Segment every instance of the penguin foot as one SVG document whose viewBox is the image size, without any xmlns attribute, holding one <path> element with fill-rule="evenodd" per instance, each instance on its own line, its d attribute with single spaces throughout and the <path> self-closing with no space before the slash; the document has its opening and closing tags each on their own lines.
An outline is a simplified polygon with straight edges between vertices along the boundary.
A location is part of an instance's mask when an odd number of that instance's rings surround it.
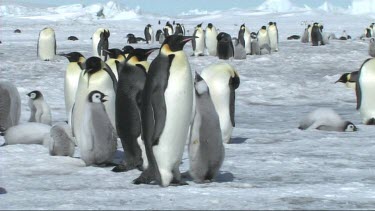
<svg viewBox="0 0 375 211">
<path fill-rule="evenodd" d="M 150 170 L 146 169 L 146 170 L 142 172 L 142 173 L 139 177 L 134 180 L 133 179 L 133 184 L 139 185 L 140 184 L 149 184 L 154 180 L 152 176 L 151 177 L 151 173 Z"/>
<path fill-rule="evenodd" d="M 181 177 L 185 179 L 191 179 L 191 174 L 190 176 L 189 171 L 188 171 L 181 173 Z"/>
<path fill-rule="evenodd" d="M 114 172 L 124 172 L 129 171 L 135 169 L 139 169 L 137 170 L 143 171 L 143 169 L 142 162 L 124 162 L 121 164 L 116 165 L 118 164 L 116 164 L 114 168 L 111 170 Z"/>
<path fill-rule="evenodd" d="M 180 181 L 175 179 L 174 178 L 170 184 L 170 186 L 179 186 L 190 185 L 188 183 L 184 181 Z"/>
</svg>

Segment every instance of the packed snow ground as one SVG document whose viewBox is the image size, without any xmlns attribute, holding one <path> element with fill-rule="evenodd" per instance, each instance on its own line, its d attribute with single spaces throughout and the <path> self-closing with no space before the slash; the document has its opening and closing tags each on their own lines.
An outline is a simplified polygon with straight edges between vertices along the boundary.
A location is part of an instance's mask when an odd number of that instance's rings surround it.
<svg viewBox="0 0 375 211">
<path fill-rule="evenodd" d="M 18 87 L 22 101 L 21 123 L 28 121 L 29 111 L 26 93 L 36 89 L 42 91 L 52 110 L 53 122 L 66 121 L 63 90 L 64 72 L 68 62 L 66 58 L 56 56 L 55 60 L 49 62 L 41 61 L 36 56 L 37 39 L 40 30 L 47 26 L 55 29 L 57 40 L 57 51 L 66 53 L 76 51 L 83 53 L 87 58 L 91 56 L 91 37 L 97 28 L 104 27 L 111 29 L 110 48 L 122 48 L 126 43 L 126 33 L 132 33 L 142 37 L 145 25 L 151 23 L 155 32 L 164 25 L 166 20 L 182 22 L 192 35 L 194 26 L 202 22 L 205 27 L 210 21 L 221 30 L 236 36 L 240 25 L 245 22 L 252 32 L 271 21 L 277 21 L 280 35 L 279 52 L 261 56 L 248 56 L 246 60 L 228 60 L 239 71 L 241 83 L 236 92 L 236 127 L 233 132 L 233 144 L 225 144 L 226 154 L 223 166 L 215 182 L 207 184 L 196 184 L 190 180 L 188 186 L 162 188 L 156 185 L 134 185 L 130 182 L 141 174 L 136 170 L 124 173 L 113 173 L 110 167 L 85 167 L 77 151 L 74 158 L 48 156 L 48 149 L 40 145 L 11 145 L 0 147 L 0 187 L 5 187 L 8 193 L 0 195 L 0 209 L 375 209 L 375 131 L 373 126 L 366 126 L 361 123 L 359 112 L 355 110 L 356 100 L 354 91 L 341 84 L 333 84 L 343 73 L 357 70 L 367 57 L 368 42 L 356 39 L 373 20 L 369 17 L 327 13 L 323 11 L 300 11 L 277 13 L 258 11 L 247 11 L 237 9 L 213 13 L 188 15 L 171 18 L 144 14 L 125 20 L 98 20 L 66 15 L 40 18 L 2 16 L 0 32 L 0 72 L 2 79 L 10 81 Z M 337 111 L 344 119 L 352 121 L 360 130 L 354 133 L 347 133 L 316 131 L 302 131 L 297 129 L 299 120 L 317 107 L 330 107 Z M 323 22 L 325 32 L 333 32 L 339 37 L 343 29 L 355 39 L 346 41 L 331 41 L 330 45 L 315 47 L 296 41 L 287 41 L 286 37 L 295 34 L 300 35 L 304 28 L 303 21 L 314 21 Z M 201 57 L 189 57 L 192 70 L 199 72 L 211 63 L 224 62 L 215 57 L 205 56 Z M 184 173 L 188 168 L 188 157 L 186 151 L 180 169 Z M 139 44 L 134 46 L 145 48 L 159 46 L 155 42 L 153 45 Z M 190 42 L 185 48 L 187 55 L 193 54 Z M 71 34 L 80 39 L 74 42 L 66 40 Z M 120 146 L 115 160 L 121 160 L 122 150 Z M 21 34 L 12 33 L 17 28 L 21 29 Z M 150 62 L 158 54 L 154 52 L 149 59 Z M 160 18 L 163 25 L 156 24 Z"/>
</svg>

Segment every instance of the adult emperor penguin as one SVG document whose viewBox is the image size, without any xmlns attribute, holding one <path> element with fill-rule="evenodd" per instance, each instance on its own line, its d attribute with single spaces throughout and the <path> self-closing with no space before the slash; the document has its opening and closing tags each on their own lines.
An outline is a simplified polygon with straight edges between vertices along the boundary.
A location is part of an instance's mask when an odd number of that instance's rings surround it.
<svg viewBox="0 0 375 211">
<path fill-rule="evenodd" d="M 106 95 L 98 90 L 94 90 L 89 93 L 84 106 L 82 122 L 82 127 L 79 133 L 81 133 L 80 139 L 78 142 L 78 146 L 80 150 L 81 159 L 84 161 L 87 166 L 92 165 L 99 165 L 112 163 L 113 158 L 116 151 L 117 145 L 117 137 L 115 129 L 113 128 L 103 103 L 106 102 Z"/>
<path fill-rule="evenodd" d="M 211 181 L 217 174 L 223 162 L 225 151 L 221 134 L 220 123 L 219 117 L 215 109 L 215 107 L 210 96 L 210 92 L 208 86 L 200 75 L 196 73 L 194 87 L 195 85 L 195 98 L 196 106 L 193 124 L 191 127 L 191 135 L 188 148 L 189 154 L 189 161 L 190 165 L 189 172 L 195 182 L 200 183 L 207 181 Z"/>
<path fill-rule="evenodd" d="M 155 36 L 155 40 L 158 41 L 159 41 L 160 37 L 160 35 L 164 32 L 162 30 L 158 29 Z"/>
<path fill-rule="evenodd" d="M 53 29 L 49 27 L 47 27 L 40 31 L 38 41 L 37 49 L 37 53 L 41 60 L 48 61 L 53 59 L 56 54 L 56 40 L 55 33 Z"/>
<path fill-rule="evenodd" d="M 150 64 L 147 62 L 147 58 L 155 49 L 141 49 L 137 48 L 130 53 L 125 63 L 123 64 L 118 63 L 120 76 L 118 81 L 118 85 L 116 93 L 116 126 L 118 135 L 121 140 L 124 151 L 124 161 L 113 169 L 113 171 L 118 172 L 131 170 L 135 168 L 142 169 L 146 169 L 148 165 L 147 158 L 143 141 L 141 137 L 141 117 L 142 95 L 147 73 Z"/>
<path fill-rule="evenodd" d="M 146 41 L 147 44 L 151 43 L 151 45 L 154 41 L 154 35 L 151 24 L 148 24 L 145 28 L 144 33 Z"/>
<path fill-rule="evenodd" d="M 11 83 L 7 81 L 0 81 L 0 126 L 1 130 L 7 130 L 9 127 L 17 125 L 19 123 L 21 112 L 21 101 L 19 93 L 16 87 Z"/>
<path fill-rule="evenodd" d="M 86 60 L 85 64 L 85 68 L 81 73 L 77 90 L 75 102 L 72 113 L 72 120 L 71 124 L 73 129 L 73 134 L 75 137 L 77 142 L 79 143 L 81 138 L 81 129 L 83 126 L 83 114 L 85 110 L 85 106 L 87 101 L 87 96 L 91 91 L 98 90 L 107 95 L 106 99 L 108 100 L 104 102 L 105 109 L 108 115 L 113 128 L 115 128 L 115 93 L 117 86 L 117 81 L 113 73 L 108 65 L 104 61 L 97 57 L 91 57 Z"/>
<path fill-rule="evenodd" d="M 107 52 L 104 50 L 108 50 L 109 44 L 108 39 L 110 35 L 110 33 L 108 29 L 100 28 L 98 28 L 94 34 L 92 36 L 93 52 L 93 56 L 99 57 L 103 60 L 106 61 L 107 59 Z"/>
<path fill-rule="evenodd" d="M 164 28 L 163 29 L 165 38 L 166 37 L 174 34 L 173 27 L 169 22 L 168 20 L 167 22 Z"/>
<path fill-rule="evenodd" d="M 223 59 L 226 60 L 234 56 L 234 49 L 231 36 L 228 34 L 224 32 L 220 32 L 217 37 L 218 42 L 217 49 L 217 54 L 219 58 L 219 59 Z"/>
<path fill-rule="evenodd" d="M 209 88 L 211 97 L 214 104 L 217 112 L 219 116 L 222 138 L 225 143 L 229 143 L 231 138 L 232 131 L 235 126 L 235 89 L 239 88 L 240 79 L 238 74 L 234 67 L 226 63 L 217 63 L 209 66 L 202 71 L 201 76 L 206 82 Z"/>
<path fill-rule="evenodd" d="M 216 38 L 218 34 L 218 33 L 215 26 L 214 27 L 212 23 L 209 23 L 206 28 L 205 33 L 205 43 L 207 48 L 208 54 L 208 55 L 212 56 L 216 56 L 217 54 L 217 46 L 218 42 Z"/>
<path fill-rule="evenodd" d="M 171 35 L 165 39 L 158 56 L 152 61 L 148 72 L 144 89 L 141 114 L 142 122 L 142 135 L 144 140 L 149 166 L 138 178 L 134 180 L 134 184 L 149 183 L 154 179 L 163 187 L 167 186 L 171 183 L 178 184 L 182 184 L 179 168 L 187 138 L 192 115 L 193 95 L 193 84 L 189 61 L 183 50 L 184 45 L 194 37 Z"/>
<path fill-rule="evenodd" d="M 279 38 L 278 31 L 277 27 L 276 22 L 269 22 L 269 25 L 267 31 L 269 36 L 271 51 L 276 52 L 278 51 L 278 46 Z"/>
<path fill-rule="evenodd" d="M 107 66 L 108 65 L 115 76 L 117 81 L 118 79 L 118 70 L 116 65 L 116 61 L 121 62 L 119 63 L 125 62 L 126 57 L 120 49 L 115 48 L 113 49 L 108 49 L 107 53 L 108 53 L 109 58 L 106 62 Z"/>
<path fill-rule="evenodd" d="M 320 31 L 319 25 L 318 23 L 314 23 L 312 29 L 311 34 L 311 38 L 312 46 L 317 46 L 321 44 L 322 44 L 323 39 L 322 38 L 321 29 Z"/>
<path fill-rule="evenodd" d="M 246 59 L 246 52 L 244 47 L 239 41 L 237 38 L 233 38 L 234 50 L 234 59 L 240 60 L 242 59 Z"/>
<path fill-rule="evenodd" d="M 258 31 L 257 35 L 258 43 L 261 49 L 267 47 L 265 46 L 270 46 L 270 41 L 266 26 L 262 26 L 260 30 Z"/>
<path fill-rule="evenodd" d="M 246 24 L 242 24 L 238 33 L 238 39 L 242 46 L 244 46 L 246 53 L 247 54 L 251 54 L 251 34 L 249 30 L 245 25 Z"/>
<path fill-rule="evenodd" d="M 369 54 L 371 57 L 375 57 L 375 38 L 371 38 L 370 40 L 369 47 Z"/>
<path fill-rule="evenodd" d="M 309 24 L 307 28 L 306 27 L 303 34 L 301 38 L 301 42 L 304 43 L 308 43 L 309 41 L 309 30 L 308 30 L 310 26 Z"/>
<path fill-rule="evenodd" d="M 75 97 L 78 85 L 79 80 L 81 73 L 84 68 L 84 64 L 86 60 L 84 56 L 81 53 L 77 52 L 70 52 L 72 53 L 64 54 L 60 54 L 58 55 L 66 57 L 69 61 L 69 63 L 67 67 L 65 72 L 64 87 L 65 107 L 67 116 L 69 119 L 71 115 L 71 110 L 73 106 L 75 101 Z"/>
<path fill-rule="evenodd" d="M 134 49 L 131 45 L 127 45 L 123 47 L 122 50 L 122 54 L 123 54 L 126 59 L 127 57 L 132 50 L 134 50 Z"/>
<path fill-rule="evenodd" d="M 345 84 L 347 86 L 345 87 L 351 88 L 355 90 L 356 88 L 356 83 L 358 79 L 358 72 L 360 71 L 356 71 L 349 73 L 345 73 L 341 75 L 341 77 L 334 83 L 340 82 Z"/>
<path fill-rule="evenodd" d="M 358 75 L 358 80 L 356 86 L 357 109 L 360 113 L 363 123 L 369 125 L 375 125 L 375 100 L 373 94 L 375 90 L 375 85 L 373 82 L 375 79 L 375 58 L 372 58 L 365 60 L 360 69 Z"/>
<path fill-rule="evenodd" d="M 192 47 L 194 52 L 193 55 L 196 56 L 204 56 L 205 42 L 205 34 L 202 27 L 202 23 L 200 24 L 198 24 L 195 28 L 195 30 L 193 34 Z"/>
<path fill-rule="evenodd" d="M 182 24 L 178 23 L 177 23 L 175 27 L 175 35 L 180 35 L 184 36 L 185 35 L 185 31 Z"/>
<path fill-rule="evenodd" d="M 51 125 L 52 122 L 51 117 L 51 112 L 50 108 L 44 99 L 44 98 L 43 94 L 39 91 L 35 90 L 27 94 L 29 96 L 29 100 L 28 104 L 30 108 L 31 112 L 29 122 L 36 122 Z"/>
<path fill-rule="evenodd" d="M 314 27 L 310 24 L 309 24 L 307 29 L 308 33 L 308 42 L 311 42 L 312 41 L 311 38 L 312 27 Z"/>
</svg>

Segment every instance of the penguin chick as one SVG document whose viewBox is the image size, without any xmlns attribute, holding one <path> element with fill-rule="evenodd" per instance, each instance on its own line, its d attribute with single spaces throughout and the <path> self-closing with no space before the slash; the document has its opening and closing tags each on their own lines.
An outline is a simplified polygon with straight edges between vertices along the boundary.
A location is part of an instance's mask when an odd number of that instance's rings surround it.
<svg viewBox="0 0 375 211">
<path fill-rule="evenodd" d="M 369 49 L 369 54 L 371 57 L 375 57 L 375 38 L 371 38 L 370 40 Z"/>
<path fill-rule="evenodd" d="M 75 148 L 75 146 L 70 126 L 66 123 L 65 122 L 61 122 L 56 124 L 51 128 L 49 136 L 51 137 L 49 144 L 49 151 L 50 155 L 55 156 L 68 156 L 73 157 Z"/>
<path fill-rule="evenodd" d="M 29 100 L 28 104 L 30 108 L 31 112 L 29 122 L 36 122 L 51 125 L 52 120 L 51 119 L 51 112 L 50 108 L 44 99 L 43 95 L 40 91 L 36 90 L 33 91 L 27 94 L 29 96 Z"/>
</svg>

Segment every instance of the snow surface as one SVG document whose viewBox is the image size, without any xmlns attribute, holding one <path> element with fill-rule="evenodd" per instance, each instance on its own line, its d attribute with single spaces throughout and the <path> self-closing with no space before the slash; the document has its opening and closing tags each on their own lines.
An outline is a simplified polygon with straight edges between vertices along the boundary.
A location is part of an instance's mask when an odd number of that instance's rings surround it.
<svg viewBox="0 0 375 211">
<path fill-rule="evenodd" d="M 0 187 L 6 188 L 8 193 L 0 195 L 0 209 L 375 209 L 375 131 L 373 126 L 363 125 L 356 107 L 355 93 L 343 84 L 334 83 L 343 73 L 358 70 L 363 61 L 368 58 L 368 42 L 356 39 L 373 20 L 371 16 L 363 15 L 334 14 L 319 10 L 286 11 L 274 13 L 268 11 L 232 9 L 215 13 L 195 14 L 173 17 L 151 15 L 114 7 L 108 7 L 108 3 L 99 5 L 122 12 L 116 13 L 108 12 L 105 19 L 95 17 L 95 13 L 86 8 L 96 8 L 95 4 L 84 6 L 68 5 L 49 10 L 30 8 L 13 7 L 12 11 L 21 11 L 17 15 L 2 7 L 0 34 L 0 72 L 2 79 L 10 81 L 18 87 L 22 100 L 21 122 L 27 122 L 29 115 L 26 92 L 36 89 L 41 90 L 52 111 L 53 122 L 66 121 L 63 95 L 64 73 L 68 60 L 58 56 L 51 62 L 40 61 L 36 55 L 37 39 L 40 30 L 47 26 L 55 28 L 58 53 L 78 51 L 87 57 L 91 56 L 91 35 L 99 27 L 108 27 L 111 33 L 109 40 L 110 48 L 122 48 L 126 43 L 126 33 L 133 33 L 137 36 L 142 36 L 145 25 L 151 23 L 155 31 L 163 26 L 166 20 L 180 22 L 192 33 L 195 26 L 203 21 L 205 25 L 211 22 L 221 30 L 237 36 L 239 27 L 243 22 L 252 32 L 271 21 L 277 21 L 280 37 L 279 52 L 261 56 L 248 56 L 246 60 L 228 60 L 239 72 L 241 83 L 236 92 L 236 127 L 233 132 L 233 143 L 225 145 L 226 155 L 222 168 L 215 182 L 207 184 L 196 184 L 190 180 L 188 186 L 162 188 L 156 185 L 134 185 L 130 182 L 141 174 L 136 170 L 124 173 L 113 173 L 110 167 L 86 167 L 76 151 L 74 158 L 49 156 L 48 149 L 40 145 L 11 145 L 0 147 Z M 357 125 L 359 131 L 351 133 L 316 131 L 302 131 L 297 129 L 299 120 L 318 107 L 331 107 L 345 119 Z M 296 41 L 286 41 L 287 37 L 294 34 L 301 35 L 305 26 L 304 21 L 317 21 L 323 23 L 325 32 L 340 35 L 344 30 L 355 39 L 346 41 L 332 40 L 329 45 L 315 47 Z M 193 71 L 199 72 L 210 64 L 223 61 L 215 57 L 205 56 L 201 57 L 188 57 Z M 185 151 L 180 169 L 184 173 L 188 168 L 188 157 Z M 145 48 L 160 46 L 156 43 L 152 45 L 138 44 L 133 46 Z M 119 146 L 115 161 L 121 161 L 122 150 Z M 190 42 L 185 48 L 187 55 L 193 53 Z M 71 34 L 80 39 L 74 42 L 66 40 Z M 12 32 L 18 27 L 23 33 L 17 34 Z M 148 60 L 152 61 L 158 53 L 153 53 Z M 156 22 L 162 19 L 162 26 Z"/>
</svg>

